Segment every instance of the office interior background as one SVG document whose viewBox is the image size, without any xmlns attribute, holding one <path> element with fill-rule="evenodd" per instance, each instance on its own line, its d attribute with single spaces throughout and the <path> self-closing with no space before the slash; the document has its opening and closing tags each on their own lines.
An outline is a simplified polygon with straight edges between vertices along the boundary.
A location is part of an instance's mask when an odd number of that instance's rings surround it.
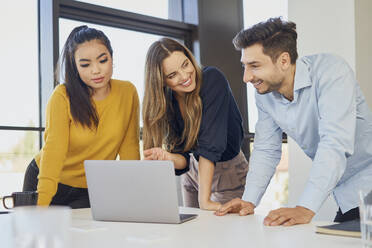
<svg viewBox="0 0 372 248">
<path fill-rule="evenodd" d="M 165 36 L 179 40 L 191 49 L 202 66 L 212 65 L 220 68 L 227 77 L 243 117 L 245 136 L 243 150 L 248 160 L 254 140 L 254 127 L 257 120 L 257 114 L 254 97 L 255 88 L 242 82 L 243 71 L 240 62 L 240 52 L 235 50 L 231 41 L 237 32 L 267 18 L 279 16 L 297 23 L 299 56 L 322 52 L 336 53 L 346 59 L 353 69 L 369 105 L 372 110 L 372 84 L 368 73 L 372 66 L 372 0 L 228 0 L 134 0 L 13 0 L 0 3 L 1 56 L 0 65 L 1 84 L 0 97 L 0 195 L 5 195 L 22 189 L 23 177 L 26 167 L 42 146 L 46 103 L 54 87 L 53 72 L 63 45 L 69 33 L 75 26 L 86 24 L 104 31 L 111 40 L 114 51 L 114 78 L 131 81 L 136 87 L 141 101 L 143 94 L 143 80 L 145 55 L 149 46 L 156 40 Z M 271 209 L 286 205 L 293 206 L 301 193 L 312 163 L 293 140 L 284 136 L 282 160 L 259 207 L 259 211 L 265 212 Z M 331 196 L 314 219 L 331 220 L 336 210 L 336 206 Z"/>
</svg>

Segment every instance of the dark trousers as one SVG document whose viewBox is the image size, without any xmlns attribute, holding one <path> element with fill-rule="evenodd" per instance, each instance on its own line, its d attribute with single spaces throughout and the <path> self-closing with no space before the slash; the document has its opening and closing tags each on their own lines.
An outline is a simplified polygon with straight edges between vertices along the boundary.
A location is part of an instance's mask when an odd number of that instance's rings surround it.
<svg viewBox="0 0 372 248">
<path fill-rule="evenodd" d="M 339 209 L 334 220 L 334 222 L 343 222 L 352 220 L 361 218 L 360 217 L 359 212 L 359 208 L 357 207 L 348 211 L 343 214 L 342 213 L 340 207 Z"/>
<path fill-rule="evenodd" d="M 53 197 L 50 205 L 61 205 L 68 206 L 74 209 L 81 208 L 89 208 L 90 206 L 88 191 L 86 188 L 78 188 L 63 184 L 59 183 L 57 191 L 54 197 Z M 38 178 L 39 170 L 35 161 L 36 160 L 32 160 L 27 169 L 25 174 L 23 187 L 23 191 L 37 191 Z"/>
</svg>

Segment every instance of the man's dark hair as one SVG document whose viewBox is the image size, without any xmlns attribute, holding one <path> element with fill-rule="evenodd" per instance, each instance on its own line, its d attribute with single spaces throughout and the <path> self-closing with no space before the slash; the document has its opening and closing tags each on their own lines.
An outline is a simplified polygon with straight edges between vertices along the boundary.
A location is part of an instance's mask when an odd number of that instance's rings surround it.
<svg viewBox="0 0 372 248">
<path fill-rule="evenodd" d="M 261 44 L 263 47 L 263 53 L 271 57 L 272 61 L 275 62 L 281 53 L 288 52 L 291 60 L 291 64 L 295 64 L 297 57 L 298 59 L 297 48 L 297 44 L 296 42 L 297 38 L 296 25 L 294 22 L 284 21 L 279 17 L 275 18 L 271 18 L 264 22 L 261 22 L 245 30 L 241 30 L 233 39 L 233 43 L 236 49 L 240 50 L 255 44 Z"/>
</svg>

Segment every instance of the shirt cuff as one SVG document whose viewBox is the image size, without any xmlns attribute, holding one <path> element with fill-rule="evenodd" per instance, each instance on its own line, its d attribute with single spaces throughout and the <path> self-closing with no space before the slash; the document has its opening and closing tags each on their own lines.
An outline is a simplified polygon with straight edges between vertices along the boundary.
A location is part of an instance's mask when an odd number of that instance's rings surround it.
<svg viewBox="0 0 372 248">
<path fill-rule="evenodd" d="M 51 202 L 53 197 L 51 197 L 51 195 L 47 193 L 42 192 L 38 192 L 38 198 L 37 205 L 42 206 L 49 206 Z"/>
<path fill-rule="evenodd" d="M 38 194 L 38 198 L 37 205 L 47 206 L 51 203 L 52 199 L 56 193 L 58 188 L 58 184 L 53 180 L 49 179 L 51 178 L 40 177 L 39 175 L 38 179 L 39 179 L 37 190 Z"/>
<path fill-rule="evenodd" d="M 245 189 L 243 194 L 242 199 L 243 200 L 247 202 L 251 202 L 253 204 L 257 207 L 258 206 L 263 195 L 265 191 L 265 189 L 263 190 L 252 185 L 246 184 Z"/>
<path fill-rule="evenodd" d="M 309 209 L 315 213 L 317 213 L 326 199 L 328 198 L 329 193 L 323 191 L 317 188 L 316 188 L 312 185 L 307 185 L 299 200 L 297 205 Z"/>
<path fill-rule="evenodd" d="M 201 156 L 206 159 L 207 159 L 215 164 L 217 163 L 215 162 L 219 162 L 222 154 L 219 153 L 215 151 L 210 151 L 206 149 L 200 148 L 194 153 L 196 156 L 197 157 Z"/>
</svg>

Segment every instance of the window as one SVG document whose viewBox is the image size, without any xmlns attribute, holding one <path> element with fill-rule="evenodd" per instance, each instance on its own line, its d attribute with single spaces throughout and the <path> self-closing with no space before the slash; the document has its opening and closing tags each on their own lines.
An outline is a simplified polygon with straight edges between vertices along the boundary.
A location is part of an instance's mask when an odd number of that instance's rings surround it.
<svg viewBox="0 0 372 248">
<path fill-rule="evenodd" d="M 2 34 L 0 41 L 0 46 L 3 47 L 0 64 L 1 76 L 0 109 L 1 116 L 0 123 L 0 195 L 8 194 L 14 191 L 21 190 L 23 179 L 25 169 L 40 148 L 39 142 L 42 129 L 39 122 L 40 118 L 39 103 L 38 46 L 38 13 L 37 11 L 38 1 L 34 0 L 24 1 L 17 0 L 3 2 L 1 8 L 0 23 Z M 22 4 L 22 8 L 18 7 Z"/>
<path fill-rule="evenodd" d="M 53 53 L 60 54 L 62 48 L 69 34 L 74 27 L 86 24 L 103 31 L 110 39 L 114 52 L 113 56 L 114 68 L 113 78 L 121 80 L 127 80 L 132 82 L 136 87 L 141 102 L 142 102 L 144 90 L 144 67 L 146 54 L 149 47 L 152 43 L 162 37 L 167 36 L 178 40 L 191 48 L 193 31 L 194 33 L 196 26 L 179 22 L 168 20 L 160 20 L 151 16 L 136 15 L 122 10 L 132 10 L 139 11 L 140 8 L 151 10 L 148 14 L 164 18 L 168 17 L 168 9 L 172 15 L 181 17 L 181 8 L 175 7 L 178 0 L 174 1 L 162 0 L 147 2 L 149 6 L 143 6 L 147 4 L 132 3 L 129 1 L 98 1 L 94 0 L 74 1 L 65 1 L 61 0 L 59 7 L 60 11 L 56 14 L 58 22 L 56 29 L 58 30 L 59 42 L 55 45 Z M 157 7 L 155 9 L 149 8 L 155 2 Z M 90 3 L 99 4 L 101 6 L 95 6 Z M 114 7 L 118 9 L 107 8 L 106 6 Z M 53 51 L 47 51 L 49 54 Z M 42 35 L 50 35 L 46 33 Z"/>
<path fill-rule="evenodd" d="M 80 2 L 84 2 L 97 5 L 123 10 L 135 13 L 166 19 L 168 19 L 168 0 L 155 0 L 151 1 L 145 0 L 135 0 L 137 1 L 121 0 L 77 0 Z"/>
<path fill-rule="evenodd" d="M 282 145 L 282 158 L 270 183 L 256 211 L 266 212 L 281 207 L 288 202 L 288 145 L 284 142 Z M 244 12 L 244 27 L 247 28 L 259 22 L 264 21 L 271 17 L 281 16 L 286 19 L 288 15 L 288 0 L 264 0 L 260 1 L 250 0 L 243 0 Z M 255 132 L 255 126 L 258 118 L 257 114 L 257 110 L 255 102 L 255 89 L 252 84 L 247 84 L 247 91 L 248 112 L 249 128 L 249 133 L 252 134 Z M 252 149 L 254 143 L 251 143 L 251 151 Z"/>
<path fill-rule="evenodd" d="M 59 6 L 59 13 L 49 21 L 54 21 L 58 20 L 59 25 L 54 30 L 54 39 L 56 39 L 55 32 L 59 29 L 58 45 L 54 44 L 53 51 L 44 51 L 48 54 L 56 56 L 56 51 L 59 53 L 68 35 L 74 27 L 84 24 L 102 30 L 109 38 L 112 44 L 113 50 L 113 59 L 114 65 L 113 78 L 131 81 L 136 87 L 141 102 L 142 102 L 144 90 L 144 67 L 146 54 L 149 47 L 153 42 L 161 37 L 165 36 L 173 38 L 183 43 L 192 50 L 193 35 L 195 36 L 196 29 L 194 25 L 173 21 L 176 20 L 182 20 L 181 0 L 166 0 L 146 1 L 147 6 L 141 1 L 106 1 L 88 0 L 83 2 L 98 3 L 104 6 L 94 6 L 80 1 L 72 2 L 61 0 Z M 47 60 L 46 63 L 42 63 L 42 67 L 54 67 Z M 127 10 L 138 13 L 145 14 L 150 16 L 138 15 L 121 10 Z M 47 39 L 51 35 L 46 32 L 40 35 Z M 181 193 L 179 195 L 179 204 L 182 205 Z M 167 19 L 168 18 L 172 20 L 160 20 L 159 18 Z M 41 25 L 47 25 L 47 20 Z M 107 8 L 108 6 L 118 9 L 114 9 Z M 54 57 L 54 63 L 58 60 Z M 142 119 L 140 124 L 142 127 Z"/>
<path fill-rule="evenodd" d="M 146 54 L 149 47 L 154 41 L 165 36 L 170 37 L 182 42 L 192 50 L 192 38 L 196 30 L 195 25 L 188 24 L 171 20 L 162 20 L 158 18 L 130 13 L 121 9 L 129 10 L 141 5 L 127 1 L 97 1 L 93 0 L 77 1 L 67 1 L 61 0 L 57 2 L 42 1 L 40 8 L 44 10 L 40 13 L 41 27 L 41 63 L 42 83 L 44 91 L 43 95 L 50 95 L 52 89 L 49 82 L 53 80 L 52 68 L 54 68 L 62 48 L 69 34 L 74 27 L 86 24 L 90 26 L 104 31 L 111 41 L 114 52 L 113 56 L 114 68 L 113 78 L 130 81 L 136 86 L 141 102 L 143 98 L 144 87 L 144 67 Z M 175 16 L 182 19 L 182 10 L 179 0 L 156 0 L 157 5 L 167 10 L 162 12 L 161 17 L 166 18 L 168 12 Z M 44 112 L 48 98 L 42 98 L 42 107 Z M 158 10 L 153 9 L 150 15 L 160 15 Z M 54 14 L 52 15 L 46 11 L 47 9 Z M 52 22 L 58 25 L 48 25 Z M 109 8 L 105 6 L 115 7 L 116 9 Z M 154 3 L 148 2 L 149 6 Z M 100 4 L 102 5 L 94 5 L 91 3 Z M 53 57 L 53 59 L 47 59 Z"/>
<path fill-rule="evenodd" d="M 168 36 L 183 41 L 187 46 L 191 47 L 195 26 L 177 21 L 182 19 L 181 1 L 158 0 L 149 2 L 145 5 L 140 1 L 88 1 L 96 4 L 101 3 L 101 7 L 80 1 L 43 1 L 33 0 L 25 1 L 15 0 L 2 3 L 2 14 L 0 18 L 2 37 L 0 44 L 3 48 L 0 65 L 2 80 L 0 95 L 0 195 L 5 195 L 22 189 L 24 173 L 27 166 L 42 146 L 43 125 L 44 121 L 46 104 L 54 87 L 53 82 L 54 67 L 57 61 L 60 47 L 73 27 L 85 23 L 96 23 L 89 25 L 97 27 L 105 32 L 112 40 L 114 51 L 114 77 L 123 80 L 128 80 L 136 85 L 141 100 L 143 96 L 143 75 L 145 55 L 150 44 L 161 37 Z"/>
</svg>

